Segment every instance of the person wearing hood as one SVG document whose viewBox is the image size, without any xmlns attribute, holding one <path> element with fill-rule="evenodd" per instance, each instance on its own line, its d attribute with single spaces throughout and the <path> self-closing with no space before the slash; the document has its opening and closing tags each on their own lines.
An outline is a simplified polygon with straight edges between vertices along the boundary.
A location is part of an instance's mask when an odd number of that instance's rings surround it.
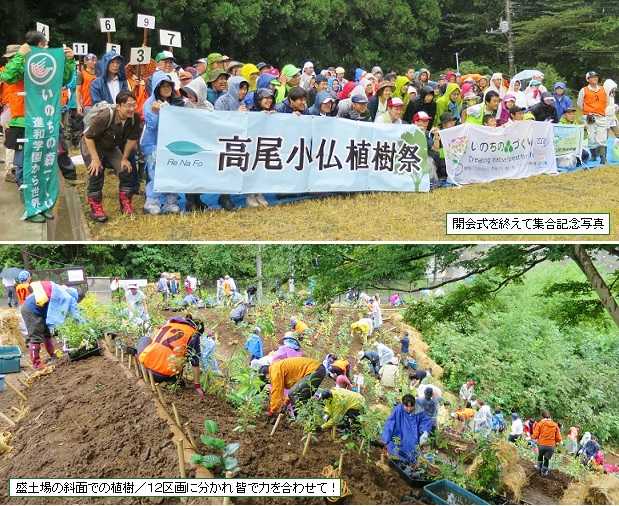
<svg viewBox="0 0 619 506">
<path fill-rule="evenodd" d="M 609 129 L 613 131 L 616 138 L 619 137 L 619 127 L 617 119 L 618 106 L 617 105 L 615 99 L 617 84 L 613 79 L 606 79 L 604 82 L 603 87 L 608 98 L 607 100 L 606 115 Z"/>
<path fill-rule="evenodd" d="M 248 83 L 249 87 L 249 91 L 255 91 L 257 88 L 257 80 L 259 76 L 260 72 L 256 65 L 251 63 L 247 63 L 242 66 L 240 70 L 240 74 Z"/>
<path fill-rule="evenodd" d="M 425 86 L 429 86 L 430 82 L 430 77 L 431 75 L 428 69 L 423 68 L 418 71 L 418 76 L 414 83 L 415 87 L 420 90 Z"/>
<path fill-rule="evenodd" d="M 503 75 L 500 73 L 494 73 L 491 77 L 489 86 L 484 93 L 489 92 L 487 91 L 492 90 L 498 93 L 500 98 L 502 99 L 508 90 L 504 85 L 503 80 Z"/>
<path fill-rule="evenodd" d="M 249 90 L 249 82 L 245 77 L 233 76 L 227 80 L 227 92 L 218 98 L 214 105 L 214 110 L 225 111 L 247 111 L 247 107 L 242 103 Z"/>
<path fill-rule="evenodd" d="M 497 114 L 497 126 L 502 126 L 510 122 L 510 109 L 516 105 L 516 98 L 512 93 L 507 93 L 503 98 L 499 107 Z"/>
<path fill-rule="evenodd" d="M 376 95 L 371 98 L 368 104 L 368 109 L 370 113 L 371 121 L 376 122 L 376 118 L 380 115 L 387 112 L 387 103 L 393 94 L 395 87 L 394 83 L 389 81 L 382 81 L 377 88 Z"/>
<path fill-rule="evenodd" d="M 248 338 L 245 343 L 245 349 L 249 352 L 250 356 L 250 362 L 255 359 L 257 360 L 261 359 L 264 355 L 263 344 L 261 334 L 261 327 L 255 327 L 252 333 Z"/>
<path fill-rule="evenodd" d="M 303 67 L 299 85 L 307 91 L 311 90 L 312 79 L 316 76 L 313 63 L 310 61 L 306 61 Z"/>
<path fill-rule="evenodd" d="M 271 113 L 276 112 L 275 107 L 274 90 L 269 87 L 260 87 L 253 93 L 253 103 L 250 109 L 251 112 L 262 112 Z"/>
<path fill-rule="evenodd" d="M 261 110 L 259 109 L 254 109 L 255 103 L 255 94 L 257 90 L 264 89 L 270 89 L 273 93 L 274 98 L 277 88 L 280 84 L 278 80 L 273 75 L 266 73 L 268 74 L 263 74 L 258 77 L 256 83 L 256 90 L 248 92 L 243 102 L 249 110 Z"/>
<path fill-rule="evenodd" d="M 206 76 L 206 81 L 208 85 L 207 96 L 208 101 L 214 106 L 218 98 L 225 94 L 227 87 L 227 82 L 230 76 L 228 73 L 220 69 L 216 69 L 208 72 Z"/>
<path fill-rule="evenodd" d="M 90 92 L 93 106 L 100 102 L 104 101 L 110 104 L 114 104 L 116 97 L 120 91 L 128 90 L 128 84 L 125 75 L 125 63 L 123 57 L 114 51 L 109 51 L 97 63 L 97 78 L 91 83 Z"/>
<path fill-rule="evenodd" d="M 430 118 L 434 118 L 436 115 L 436 110 L 437 106 L 435 100 L 434 90 L 429 86 L 424 86 L 421 90 L 419 98 L 415 101 L 408 104 L 403 117 L 405 123 L 413 123 L 413 117 L 418 113 L 422 111 L 426 113 Z"/>
<path fill-rule="evenodd" d="M 188 84 L 180 89 L 180 95 L 187 100 L 185 100 L 185 107 L 204 109 L 210 111 L 214 111 L 214 106 L 208 100 L 208 88 L 205 81 L 201 76 L 198 76 Z"/>
<path fill-rule="evenodd" d="M 328 90 L 333 97 L 333 98 L 337 99 L 339 93 L 342 89 L 342 85 L 340 81 L 336 78 L 329 78 L 328 81 Z"/>
<path fill-rule="evenodd" d="M 542 89 L 542 84 L 540 80 L 532 79 L 527 87 L 524 92 L 526 99 L 526 107 L 530 108 L 537 104 L 541 101 Z"/>
<path fill-rule="evenodd" d="M 156 164 L 156 158 L 157 138 L 159 122 L 159 113 L 162 107 L 173 105 L 178 106 L 184 106 L 184 100 L 174 94 L 174 81 L 165 74 L 161 73 L 153 77 L 153 92 L 144 105 L 145 126 L 141 141 L 141 148 L 146 160 L 146 165 L 148 180 L 145 190 L 146 198 L 144 205 L 144 210 L 146 214 L 179 213 L 180 209 L 178 205 L 178 194 L 170 193 L 160 195 L 154 191 L 154 183 Z M 163 207 L 160 200 L 164 200 Z"/>
<path fill-rule="evenodd" d="M 554 123 L 558 123 L 557 112 L 555 105 L 555 99 L 552 94 L 548 92 L 544 92 L 541 96 L 541 101 L 529 109 L 529 112 L 532 113 L 536 121 L 549 121 Z"/>
<path fill-rule="evenodd" d="M 570 97 L 566 95 L 566 84 L 562 82 L 556 82 L 553 87 L 554 91 L 553 96 L 555 100 L 556 115 L 558 121 L 567 109 L 572 107 L 572 101 Z"/>
<path fill-rule="evenodd" d="M 449 82 L 447 86 L 445 94 L 436 100 L 436 113 L 434 117 L 433 126 L 438 127 L 441 123 L 441 118 L 444 113 L 449 112 L 458 124 L 460 121 L 462 106 L 462 99 L 460 87 L 455 83 Z"/>
<path fill-rule="evenodd" d="M 527 99 L 525 94 L 522 90 L 522 82 L 519 80 L 512 80 L 508 89 L 508 93 L 514 95 L 516 102 L 516 106 L 523 108 L 527 108 Z"/>
<path fill-rule="evenodd" d="M 276 111 L 280 113 L 286 113 L 300 115 L 308 115 L 309 113 L 307 106 L 307 92 L 302 87 L 295 87 L 290 90 L 287 98 L 276 106 Z"/>
<path fill-rule="evenodd" d="M 282 103 L 288 96 L 291 90 L 296 87 L 300 87 L 301 75 L 301 70 L 292 64 L 287 64 L 282 69 L 276 87 L 276 104 Z"/>
<path fill-rule="evenodd" d="M 477 83 L 479 90 L 479 94 L 481 99 L 483 99 L 485 95 L 485 92 L 488 88 L 490 84 L 490 76 L 486 75 L 480 77 Z"/>
<path fill-rule="evenodd" d="M 317 116 L 324 116 L 333 117 L 337 116 L 337 105 L 336 101 L 328 91 L 320 91 L 316 96 L 315 102 L 309 110 L 309 114 Z"/>
<path fill-rule="evenodd" d="M 75 288 L 59 285 L 51 281 L 35 281 L 30 284 L 30 292 L 21 309 L 21 315 L 27 328 L 30 358 L 34 369 L 40 369 L 42 365 L 40 357 L 41 344 L 44 344 L 47 352 L 52 359 L 57 358 L 53 337 L 54 330 L 66 320 L 67 316 L 71 316 L 74 320 L 80 323 L 84 322 L 79 310 L 78 303 L 83 296 Z"/>
</svg>

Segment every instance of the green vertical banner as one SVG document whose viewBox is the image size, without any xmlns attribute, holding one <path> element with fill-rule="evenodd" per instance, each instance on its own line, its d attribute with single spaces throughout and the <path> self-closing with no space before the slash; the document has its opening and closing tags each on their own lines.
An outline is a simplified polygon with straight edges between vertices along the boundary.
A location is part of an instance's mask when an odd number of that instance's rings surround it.
<svg viewBox="0 0 619 506">
<path fill-rule="evenodd" d="M 25 137 L 23 177 L 24 214 L 22 218 L 25 219 L 53 208 L 58 197 L 59 187 L 57 161 L 57 147 L 61 115 L 61 92 L 65 58 L 63 48 L 45 49 L 34 47 L 27 57 L 24 72 L 25 94 Z"/>
</svg>

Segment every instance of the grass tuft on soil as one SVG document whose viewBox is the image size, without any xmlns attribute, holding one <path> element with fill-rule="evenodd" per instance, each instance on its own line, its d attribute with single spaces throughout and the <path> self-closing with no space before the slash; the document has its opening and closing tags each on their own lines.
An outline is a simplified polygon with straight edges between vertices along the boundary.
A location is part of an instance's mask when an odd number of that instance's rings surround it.
<svg viewBox="0 0 619 506">
<path fill-rule="evenodd" d="M 619 504 L 619 478 L 613 475 L 591 475 L 582 481 L 574 482 L 567 489 L 561 501 L 561 504 L 607 505 L 615 504 Z"/>
<path fill-rule="evenodd" d="M 96 224 L 89 219 L 85 198 L 85 166 L 78 166 L 80 181 L 78 186 L 90 235 L 93 240 L 143 240 L 148 241 L 181 240 L 272 240 L 337 241 L 366 240 L 371 241 L 456 240 L 530 240 L 530 236 L 446 236 L 446 212 L 520 212 L 587 213 L 598 212 L 611 214 L 611 234 L 604 240 L 619 239 L 619 220 L 613 218 L 619 215 L 619 167 L 611 166 L 555 176 L 547 175 L 518 180 L 506 180 L 455 188 L 434 190 L 431 194 L 397 193 L 370 193 L 311 200 L 264 209 L 242 209 L 231 212 L 217 210 L 180 215 L 148 216 L 142 214 L 144 199 L 143 194 L 134 198 L 136 213 L 132 218 L 120 215 L 117 196 L 118 179 L 106 170 L 104 206 L 110 218 L 106 224 Z M 536 240 L 573 241 L 576 236 L 550 236 L 536 235 Z M 601 236 L 577 236 L 579 240 L 600 240 Z"/>
</svg>

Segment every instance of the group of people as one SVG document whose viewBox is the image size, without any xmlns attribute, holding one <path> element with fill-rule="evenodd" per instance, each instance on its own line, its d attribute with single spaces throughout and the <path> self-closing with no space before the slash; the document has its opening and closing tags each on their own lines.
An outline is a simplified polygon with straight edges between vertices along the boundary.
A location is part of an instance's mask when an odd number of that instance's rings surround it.
<svg viewBox="0 0 619 506">
<path fill-rule="evenodd" d="M 92 219 L 102 223 L 108 220 L 101 201 L 106 168 L 113 168 L 119 177 L 118 199 L 121 213 L 133 214 L 132 196 L 141 188 L 137 160 L 144 160 L 146 176 L 144 212 L 149 214 L 176 213 L 186 210 L 200 210 L 205 208 L 199 194 L 160 194 L 154 190 L 159 113 L 162 107 L 171 106 L 197 108 L 209 111 L 238 111 L 339 117 L 349 120 L 392 124 L 405 123 L 414 124 L 426 134 L 429 155 L 435 163 L 437 179 L 446 179 L 445 159 L 439 131 L 464 122 L 489 126 L 499 126 L 528 119 L 576 124 L 578 109 L 585 121 L 592 155 L 605 163 L 608 129 L 618 133 L 615 98 L 616 82 L 606 78 L 602 86 L 597 72 L 589 71 L 575 103 L 568 97 L 565 82 L 553 83 L 550 92 L 544 85 L 544 74 L 538 73 L 526 80 L 510 80 L 499 72 L 489 76 L 475 74 L 462 75 L 451 70 L 433 80 L 429 69 L 409 67 L 399 73 L 376 66 L 369 71 L 359 68 L 348 74 L 343 67 L 327 67 L 317 72 L 309 60 L 301 68 L 289 62 L 279 69 L 268 63 L 242 63 L 215 52 L 188 65 L 180 65 L 171 51 L 160 51 L 150 65 L 154 70 L 146 79 L 140 78 L 136 68 L 115 52 L 108 52 L 99 59 L 93 54 L 87 54 L 77 66 L 72 51 L 66 48 L 64 133 L 70 142 L 78 143 L 88 172 L 87 198 Z M 4 108 L 5 144 L 13 163 L 6 178 L 22 184 L 24 117 L 23 92 L 23 73 L 25 58 L 32 46 L 47 47 L 46 37 L 38 32 L 27 32 L 24 45 L 9 45 L 4 56 L 8 61 L 0 73 Z M 59 143 L 59 164 L 66 179 L 75 181 L 75 169 L 66 153 L 66 143 Z M 248 194 L 245 201 L 249 207 L 269 206 L 261 194 Z M 219 195 L 219 204 L 228 211 L 235 207 L 229 195 Z M 30 220 L 43 221 L 50 217 L 37 215 Z"/>
</svg>

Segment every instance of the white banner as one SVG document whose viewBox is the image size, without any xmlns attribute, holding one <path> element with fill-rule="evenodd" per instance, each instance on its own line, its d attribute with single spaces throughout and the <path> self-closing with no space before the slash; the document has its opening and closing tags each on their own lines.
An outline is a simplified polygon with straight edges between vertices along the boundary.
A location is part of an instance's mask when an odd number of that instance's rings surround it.
<svg viewBox="0 0 619 506">
<path fill-rule="evenodd" d="M 554 143 L 553 124 L 549 122 L 521 121 L 497 128 L 469 124 L 465 124 L 441 131 L 440 135 L 444 149 L 447 172 L 450 180 L 457 184 L 481 183 L 501 179 L 517 179 L 557 172 Z"/>
</svg>

